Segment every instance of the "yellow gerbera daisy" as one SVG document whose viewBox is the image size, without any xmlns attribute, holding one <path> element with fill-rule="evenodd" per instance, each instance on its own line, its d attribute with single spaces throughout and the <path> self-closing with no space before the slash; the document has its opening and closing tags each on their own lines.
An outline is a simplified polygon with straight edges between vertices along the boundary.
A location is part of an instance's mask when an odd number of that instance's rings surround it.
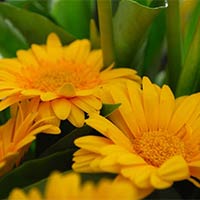
<svg viewBox="0 0 200 200">
<path fill-rule="evenodd" d="M 12 117 L 4 125 L 0 126 L 0 177 L 7 172 L 12 169 L 15 164 L 18 164 L 21 158 L 30 145 L 31 142 L 35 139 L 35 135 L 41 132 L 56 134 L 60 133 L 60 129 L 56 126 L 51 123 L 53 118 L 51 116 L 47 116 L 41 120 L 37 115 L 36 110 L 38 109 L 39 103 L 39 99 L 36 98 L 28 102 L 26 101 L 21 102 L 18 106 L 14 105 L 11 108 L 11 113 Z"/>
<path fill-rule="evenodd" d="M 41 199 L 50 200 L 78 200 L 112 200 L 116 199 L 131 200 L 136 200 L 134 192 L 132 185 L 126 182 L 113 182 L 108 179 L 102 179 L 96 186 L 93 182 L 89 181 L 81 185 L 81 179 L 79 175 L 75 173 L 71 173 L 69 174 L 63 175 L 57 172 L 53 172 L 50 176 L 46 185 L 45 191 L 43 196 L 36 188 L 30 190 L 27 195 L 23 190 L 18 189 L 14 189 L 11 193 L 8 199 L 11 200 L 43 200 Z"/>
<path fill-rule="evenodd" d="M 101 71 L 103 66 L 102 61 L 102 50 L 91 50 L 90 42 L 86 39 L 73 41 L 69 46 L 63 46 L 56 34 L 53 33 L 48 36 L 46 45 L 39 45 L 33 44 L 29 50 L 21 50 L 17 51 L 17 58 L 0 60 L 0 98 L 3 99 L 0 103 L 0 111 L 20 100 L 32 97 L 39 96 L 42 102 L 45 102 L 43 111 L 51 110 L 59 119 L 63 120 L 68 119 L 74 126 L 81 127 L 85 121 L 84 112 L 89 113 L 101 110 L 102 102 L 100 98 L 97 94 L 97 90 L 101 85 L 109 83 L 112 80 L 127 79 L 140 80 L 135 71 L 130 69 L 120 68 L 122 69 L 113 69 L 109 66 L 106 70 Z"/>
<path fill-rule="evenodd" d="M 96 136 L 87 136 L 76 139 L 75 143 L 80 149 L 74 153 L 74 160 L 73 169 L 80 172 L 98 172 L 102 171 L 116 173 L 120 176 L 131 180 L 134 185 L 141 189 L 150 188 L 162 189 L 170 187 L 174 182 L 186 179 L 192 182 L 198 186 L 199 184 L 196 180 L 200 179 L 200 93 L 175 99 L 169 87 L 165 85 L 161 88 L 152 84 L 147 77 L 143 78 L 142 89 L 138 88 L 135 84 L 128 82 L 125 84 L 118 84 L 118 90 L 114 87 L 110 86 L 110 96 L 107 96 L 107 100 L 114 103 L 122 103 L 119 109 L 110 116 L 110 121 L 101 116 L 93 114 L 85 123 L 101 133 L 106 137 Z"/>
</svg>

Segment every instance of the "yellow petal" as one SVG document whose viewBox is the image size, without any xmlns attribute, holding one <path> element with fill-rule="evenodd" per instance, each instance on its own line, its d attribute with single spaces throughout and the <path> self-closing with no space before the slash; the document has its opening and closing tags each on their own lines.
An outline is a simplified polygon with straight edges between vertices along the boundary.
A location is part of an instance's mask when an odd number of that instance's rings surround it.
<svg viewBox="0 0 200 200">
<path fill-rule="evenodd" d="M 173 181 L 167 181 L 163 179 L 156 175 L 156 173 L 154 173 L 151 175 L 151 179 L 150 180 L 153 187 L 159 189 L 163 189 L 171 187 L 173 183 Z"/>
<path fill-rule="evenodd" d="M 63 53 L 62 49 L 62 45 L 59 38 L 58 37 L 55 33 L 51 33 L 51 35 L 50 33 L 47 39 L 47 51 L 49 55 L 49 59 L 56 61 L 57 60 L 61 59 L 63 55 L 61 54 Z"/>
<path fill-rule="evenodd" d="M 77 40 L 73 42 L 64 49 L 65 53 L 65 59 L 68 60 L 72 60 L 77 62 L 78 60 L 78 63 L 81 63 L 85 61 L 88 56 L 90 49 L 90 42 L 88 40 L 84 39 L 82 40 Z"/>
<path fill-rule="evenodd" d="M 0 111 L 1 111 L 13 104 L 22 100 L 26 98 L 27 97 L 25 97 L 20 94 L 17 94 L 12 96 L 5 98 L 7 99 L 3 99 L 0 103 Z"/>
<path fill-rule="evenodd" d="M 102 50 L 95 50 L 91 51 L 87 58 L 86 63 L 87 64 L 92 67 L 93 67 L 94 70 L 98 72 L 100 71 L 100 70 L 103 66 L 103 61 Z"/>
<path fill-rule="evenodd" d="M 189 172 L 189 168 L 186 162 L 182 156 L 175 156 L 170 159 L 169 159 L 162 164 L 158 170 L 158 175 L 160 178 L 170 182 L 173 181 L 178 181 L 186 179 L 190 176 Z"/>
<path fill-rule="evenodd" d="M 29 193 L 29 200 L 42 200 L 42 198 L 41 193 L 36 189 L 35 188 L 31 189 L 31 191 Z"/>
<path fill-rule="evenodd" d="M 63 98 L 59 99 L 56 99 L 52 101 L 51 100 L 51 105 L 55 114 L 59 119 L 64 120 L 68 118 L 66 117 L 68 117 L 71 110 L 71 103 L 67 100 Z"/>
<path fill-rule="evenodd" d="M 74 105 L 72 103 L 71 107 L 71 111 L 68 117 L 68 120 L 76 127 L 82 127 L 84 124 L 85 119 L 84 112 L 78 108 Z"/>
<path fill-rule="evenodd" d="M 120 168 L 121 168 L 119 164 L 117 164 L 116 159 L 117 161 L 117 156 L 115 155 L 109 155 L 107 156 L 102 159 L 101 158 L 100 165 L 99 167 L 103 170 L 102 171 L 113 173 L 118 173 L 120 172 Z"/>
<path fill-rule="evenodd" d="M 200 161 L 194 161 L 188 164 L 189 166 L 189 168 L 191 175 L 192 176 L 197 178 L 200 179 Z"/>
<path fill-rule="evenodd" d="M 7 199 L 12 200 L 29 200 L 29 199 L 23 191 L 19 189 L 14 189 L 9 196 L 9 198 Z"/>
<path fill-rule="evenodd" d="M 175 99 L 173 94 L 168 86 L 164 85 L 161 90 L 160 97 L 159 112 L 160 110 L 159 117 L 159 128 L 163 129 L 164 131 L 168 126 L 169 122 L 174 111 L 175 105 Z"/>
<path fill-rule="evenodd" d="M 169 131 L 173 133 L 176 133 L 191 117 L 193 113 L 198 105 L 200 101 L 200 94 L 196 93 L 198 94 L 194 94 L 183 99 L 178 106 L 175 111 L 168 127 Z"/>
<path fill-rule="evenodd" d="M 131 153 L 126 153 L 126 154 L 119 156 L 118 160 L 118 164 L 119 163 L 123 165 L 146 165 L 146 162 L 139 156 L 135 155 Z"/>
<path fill-rule="evenodd" d="M 44 101 L 48 101 L 58 98 L 58 97 L 55 93 L 51 92 L 43 92 L 45 93 L 41 93 L 40 96 L 41 100 Z"/>
<path fill-rule="evenodd" d="M 128 91 L 128 94 L 133 112 L 135 116 L 137 123 L 141 131 L 145 132 L 149 130 L 148 129 L 146 119 L 142 102 L 142 93 L 140 88 L 137 87 L 139 86 L 134 83 L 130 82 L 126 82 L 127 87 Z"/>
<path fill-rule="evenodd" d="M 138 80 L 136 81 L 140 80 L 139 76 L 136 75 L 136 71 L 132 69 L 124 68 L 117 68 L 119 69 L 115 69 L 102 71 L 100 75 L 102 80 L 107 81 L 113 79 L 119 78 L 121 77 L 130 79 L 134 80 Z"/>
<path fill-rule="evenodd" d="M 102 148 L 107 145 L 111 144 L 111 141 L 106 138 L 98 136 L 83 136 L 85 137 L 81 137 L 75 140 L 74 144 L 83 149 L 84 149 L 88 150 L 92 152 L 99 153 L 101 152 L 101 148 Z"/>
<path fill-rule="evenodd" d="M 85 120 L 86 124 L 87 124 L 101 133 L 112 140 L 114 143 L 120 146 L 122 146 L 131 151 L 132 149 L 132 145 L 128 138 L 113 124 L 109 121 L 103 117 L 96 114 L 92 114 L 92 115 L 89 119 Z"/>
<path fill-rule="evenodd" d="M 48 56 L 47 52 L 46 52 L 44 47 L 39 45 L 33 44 L 32 43 L 31 48 L 37 60 L 40 62 L 48 61 L 49 60 L 49 56 Z"/>
<path fill-rule="evenodd" d="M 65 84 L 58 90 L 58 94 L 62 96 L 68 97 L 72 97 L 76 96 L 76 92 L 74 87 L 71 83 L 67 83 Z"/>
<path fill-rule="evenodd" d="M 38 63 L 31 50 L 21 50 L 17 51 L 17 56 L 20 62 L 26 66 L 31 67 L 37 67 L 38 65 Z"/>
<path fill-rule="evenodd" d="M 116 86 L 111 88 L 111 92 L 110 90 L 113 99 L 115 103 L 121 103 L 121 106 L 118 108 L 123 119 L 127 125 L 132 134 L 136 137 L 141 134 L 139 134 L 139 129 L 138 125 L 136 121 L 135 115 L 133 113 L 132 107 L 128 98 L 126 88 L 122 87 L 125 85 L 118 84 L 116 88 Z M 132 137 L 132 136 L 133 135 L 129 136 Z M 117 125 L 117 122 L 116 123 Z"/>
<path fill-rule="evenodd" d="M 153 85 L 147 77 L 144 77 L 143 80 L 143 98 L 144 110 L 148 127 L 150 131 L 153 131 L 158 129 L 158 125 L 159 111 L 158 104 L 159 106 L 159 98 L 158 94 Z"/>
<path fill-rule="evenodd" d="M 101 101 L 95 97 L 93 96 L 89 96 L 85 97 L 81 97 L 73 98 L 72 97 L 71 102 L 82 110 L 86 112 L 87 113 L 96 112 L 100 110 L 102 105 Z"/>
</svg>

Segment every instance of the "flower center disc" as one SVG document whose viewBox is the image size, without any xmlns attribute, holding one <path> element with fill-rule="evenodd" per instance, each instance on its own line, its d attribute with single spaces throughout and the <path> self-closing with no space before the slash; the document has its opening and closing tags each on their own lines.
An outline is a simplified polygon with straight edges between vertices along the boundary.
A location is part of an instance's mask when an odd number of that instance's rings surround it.
<svg viewBox="0 0 200 200">
<path fill-rule="evenodd" d="M 167 131 L 162 132 L 156 131 L 154 132 L 149 132 L 145 133 L 140 137 L 133 140 L 133 143 L 134 149 L 147 163 L 156 167 L 158 167 L 168 159 L 176 155 L 185 155 L 184 144 L 177 136 L 171 135 L 166 132 Z"/>
<path fill-rule="evenodd" d="M 38 89 L 45 92 L 53 92 L 63 86 L 64 84 L 69 83 L 73 85 L 76 89 L 81 90 L 94 88 L 95 86 L 99 85 L 101 81 L 99 75 L 100 75 L 98 71 L 95 71 L 85 64 L 80 64 L 74 63 L 67 61 L 64 61 L 56 63 L 42 63 L 39 69 L 32 68 L 26 67 L 28 68 L 23 69 L 21 73 L 22 75 L 18 76 L 18 80 L 20 84 L 20 86 L 26 89 Z"/>
</svg>

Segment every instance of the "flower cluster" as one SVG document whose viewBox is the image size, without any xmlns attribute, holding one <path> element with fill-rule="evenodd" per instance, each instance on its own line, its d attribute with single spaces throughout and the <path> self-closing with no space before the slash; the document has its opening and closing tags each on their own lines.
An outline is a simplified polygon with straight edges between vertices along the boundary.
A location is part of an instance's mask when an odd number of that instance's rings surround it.
<svg viewBox="0 0 200 200">
<path fill-rule="evenodd" d="M 84 173 L 92 173 L 103 172 L 115 174 L 114 180 L 107 180 L 103 179 L 96 185 L 90 181 L 81 185 L 81 178 L 76 174 L 69 174 L 63 175 L 55 172 L 49 178 L 44 195 L 36 189 L 31 189 L 27 195 L 21 189 L 15 189 L 9 196 L 9 200 L 22 199 L 126 199 L 140 199 L 146 197 L 156 189 L 170 188 L 176 181 L 188 180 L 198 187 L 200 178 L 200 93 L 175 98 L 173 93 L 167 85 L 159 86 L 153 83 L 146 77 L 140 78 L 135 70 L 127 68 L 114 68 L 114 64 L 103 68 L 102 50 L 93 50 L 88 39 L 77 40 L 68 45 L 62 45 L 60 40 L 54 32 L 48 36 L 46 45 L 39 45 L 33 44 L 29 50 L 18 50 L 16 58 L 0 60 L 0 110 L 10 107 L 11 118 L 4 124 L 0 126 L 0 176 L 4 175 L 14 167 L 19 165 L 22 158 L 39 133 L 60 134 L 60 121 L 67 120 L 72 125 L 79 128 L 87 125 L 93 129 L 89 135 L 76 138 L 74 144 L 80 148 L 74 153 L 72 169 L 77 172 Z M 101 114 L 103 104 L 116 105 L 121 105 L 106 117 Z"/>
</svg>

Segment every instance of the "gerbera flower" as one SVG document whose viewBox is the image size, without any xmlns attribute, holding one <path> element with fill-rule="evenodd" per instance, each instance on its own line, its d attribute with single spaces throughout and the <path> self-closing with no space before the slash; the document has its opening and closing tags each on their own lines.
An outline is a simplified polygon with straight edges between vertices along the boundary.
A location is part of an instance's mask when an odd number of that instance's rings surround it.
<svg viewBox="0 0 200 200">
<path fill-rule="evenodd" d="M 75 143 L 80 149 L 74 153 L 74 160 L 73 169 L 80 172 L 110 172 L 119 174 L 119 177 L 128 179 L 132 181 L 133 185 L 138 188 L 143 189 L 151 188 L 162 189 L 170 187 L 174 182 L 186 179 L 199 186 L 199 184 L 196 180 L 200 179 L 200 93 L 175 99 L 169 87 L 165 85 L 161 88 L 152 84 L 147 77 L 143 78 L 142 90 L 130 82 L 123 84 L 118 84 L 118 90 L 114 87 L 110 86 L 110 96 L 107 96 L 107 100 L 114 103 L 122 103 L 119 109 L 110 115 L 110 121 L 101 116 L 93 114 L 85 123 L 101 133 L 106 137 L 96 136 L 87 136 L 76 139 Z"/>
<path fill-rule="evenodd" d="M 31 143 L 35 138 L 36 134 L 43 132 L 54 134 L 60 134 L 60 129 L 56 126 L 51 123 L 52 119 L 52 116 L 47 116 L 42 119 L 39 118 L 36 111 L 39 105 L 39 99 L 36 98 L 28 102 L 26 101 L 20 103 L 18 106 L 14 105 L 11 108 L 11 118 L 4 125 L 0 126 L 0 176 L 1 176 L 13 168 L 14 165 L 19 163 L 26 150 L 27 150 Z"/>
<path fill-rule="evenodd" d="M 87 200 L 101 200 L 103 199 L 107 200 L 120 199 L 133 200 L 135 195 L 134 190 L 131 185 L 126 182 L 112 182 L 112 180 L 106 179 L 102 179 L 96 186 L 92 181 L 88 181 L 81 185 L 81 179 L 79 175 L 75 173 L 71 173 L 69 174 L 63 175 L 57 172 L 53 172 L 47 182 L 45 190 L 43 196 L 38 189 L 35 188 L 30 190 L 27 195 L 22 189 L 14 189 L 11 193 L 8 199 L 11 200 L 31 200 L 29 199 L 36 200 L 43 200 L 41 199 L 50 200 L 58 199 L 61 200 L 78 200 L 82 199 Z"/>
<path fill-rule="evenodd" d="M 17 58 L 0 60 L 0 98 L 4 99 L 0 103 L 0 111 L 20 100 L 39 96 L 42 102 L 44 102 L 44 110 L 54 112 L 55 116 L 62 120 L 68 119 L 75 127 L 81 127 L 84 122 L 84 112 L 89 113 L 99 111 L 102 105 L 102 101 L 98 95 L 97 89 L 104 84 L 108 84 L 111 80 L 128 79 L 139 81 L 140 79 L 134 70 L 122 68 L 113 70 L 111 66 L 101 72 L 103 66 L 102 61 L 102 50 L 90 50 L 91 46 L 89 41 L 85 39 L 81 40 L 76 40 L 67 46 L 63 46 L 56 34 L 53 33 L 48 36 L 46 45 L 39 45 L 33 44 L 29 50 L 21 50 L 17 51 Z"/>
</svg>

